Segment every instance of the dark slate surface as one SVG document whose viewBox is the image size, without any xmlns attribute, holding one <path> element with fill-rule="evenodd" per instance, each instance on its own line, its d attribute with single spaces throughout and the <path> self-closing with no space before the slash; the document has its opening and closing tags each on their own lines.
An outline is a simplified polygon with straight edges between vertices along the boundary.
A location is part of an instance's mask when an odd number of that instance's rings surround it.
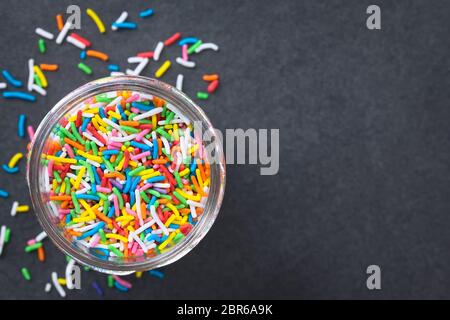
<svg viewBox="0 0 450 320">
<path fill-rule="evenodd" d="M 197 57 L 198 68 L 186 71 L 177 65 L 163 79 L 172 84 L 178 72 L 184 71 L 186 92 L 191 96 L 205 87 L 200 77 L 205 72 L 219 72 L 222 78 L 220 90 L 202 105 L 217 128 L 280 128 L 280 170 L 277 176 L 259 176 L 259 166 L 228 165 L 226 198 L 218 220 L 204 241 L 190 254 L 178 262 L 165 268 L 166 278 L 161 281 L 146 274 L 140 282 L 131 277 L 134 289 L 126 294 L 106 289 L 106 299 L 241 298 L 450 298 L 449 242 L 450 214 L 449 70 L 448 1 L 376 1 L 382 7 L 382 31 L 368 31 L 365 26 L 367 1 L 179 1 L 160 1 L 82 1 L 83 12 L 90 5 L 109 24 L 124 10 L 129 11 L 131 19 L 139 23 L 139 31 L 99 34 L 87 15 L 82 16 L 82 34 L 92 40 L 96 49 L 109 53 L 113 61 L 126 68 L 125 59 L 139 51 L 152 50 L 158 41 L 177 31 L 220 44 L 220 53 L 206 52 Z M 26 82 L 27 58 L 34 57 L 37 62 L 59 63 L 60 72 L 49 74 L 49 95 L 35 103 L 11 102 L 0 98 L 2 138 L 1 164 L 7 162 L 13 153 L 24 150 L 27 142 L 16 136 L 16 121 L 20 112 L 28 115 L 28 123 L 37 126 L 43 116 L 61 97 L 83 83 L 106 74 L 106 63 L 90 59 L 87 63 L 94 68 L 94 76 L 85 76 L 77 68 L 79 50 L 66 43 L 61 46 L 48 42 L 45 56 L 38 53 L 34 28 L 39 26 L 55 32 L 54 16 L 74 1 L 5 1 L 0 2 L 0 37 L 2 45 L 0 66 Z M 46 241 L 47 261 L 42 266 L 35 256 L 23 253 L 25 241 L 39 232 L 40 228 L 32 214 L 20 214 L 15 219 L 8 215 L 13 199 L 29 204 L 22 161 L 20 175 L 0 174 L 1 187 L 11 192 L 10 199 L 0 199 L 0 223 L 12 227 L 12 242 L 0 259 L 0 298 L 58 298 L 56 292 L 46 295 L 43 290 L 52 270 L 64 272 L 65 259 L 50 242 Z M 105 276 L 92 272 L 84 272 L 82 291 L 70 292 L 69 298 L 98 299 L 90 284 L 95 279 L 105 287 Z M 377 263 L 382 269 L 382 291 L 375 292 L 365 289 L 366 266 Z M 155 11 L 154 16 L 144 21 L 137 14 L 150 5 Z M 31 283 L 25 282 L 19 272 L 22 265 L 29 268 L 33 278 Z M 177 57 L 179 51 L 171 47 L 161 59 Z M 158 66 L 152 62 L 143 74 L 152 75 Z"/>
</svg>

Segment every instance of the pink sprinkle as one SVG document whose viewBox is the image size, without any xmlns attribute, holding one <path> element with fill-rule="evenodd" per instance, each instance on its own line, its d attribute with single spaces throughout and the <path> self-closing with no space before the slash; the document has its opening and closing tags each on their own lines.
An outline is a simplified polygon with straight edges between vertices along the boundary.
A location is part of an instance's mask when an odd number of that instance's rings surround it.
<svg viewBox="0 0 450 320">
<path fill-rule="evenodd" d="M 144 136 L 150 132 L 150 130 L 149 129 L 145 129 L 143 130 L 138 134 L 137 135 L 135 139 L 137 141 L 141 141 L 141 140 Z"/>
<path fill-rule="evenodd" d="M 111 188 L 102 187 L 100 186 L 96 186 L 96 190 L 103 193 L 109 193 L 111 192 Z"/>
<path fill-rule="evenodd" d="M 128 103 L 138 100 L 140 96 L 138 95 L 140 94 L 135 93 L 137 94 L 135 94 L 128 98 L 125 102 Z"/>
<path fill-rule="evenodd" d="M 116 216 L 120 216 L 120 212 L 119 208 L 118 199 L 116 195 L 113 196 L 113 201 L 115 210 L 115 214 Z"/>
<path fill-rule="evenodd" d="M 49 177 L 53 177 L 53 168 L 54 160 L 49 160 L 48 165 L 48 173 Z"/>
<path fill-rule="evenodd" d="M 27 241 L 27 245 L 29 246 L 35 244 L 36 242 L 36 240 L 35 239 L 31 239 Z"/>
<path fill-rule="evenodd" d="M 147 152 L 143 152 L 139 154 L 135 155 L 131 157 L 131 160 L 136 161 L 134 160 L 138 160 L 142 158 L 146 157 L 150 155 L 150 151 L 145 151 Z"/>
<path fill-rule="evenodd" d="M 140 188 L 140 191 L 142 191 L 146 190 L 151 187 L 152 187 L 152 184 L 148 183 L 146 184 Z"/>
<path fill-rule="evenodd" d="M 138 113 L 142 113 L 142 111 L 136 108 L 132 107 L 133 108 L 130 108 L 132 112 L 138 114 Z"/>
<path fill-rule="evenodd" d="M 187 44 L 186 44 L 182 46 L 182 59 L 186 61 L 188 61 L 188 48 Z"/>
<path fill-rule="evenodd" d="M 132 210 L 129 208 L 125 208 L 126 212 L 133 216 L 137 217 L 137 213 L 136 213 Z"/>
<path fill-rule="evenodd" d="M 64 147 L 66 151 L 70 158 L 74 158 L 75 156 L 73 150 L 70 145 L 66 144 L 65 145 Z"/>
<path fill-rule="evenodd" d="M 91 239 L 90 243 L 89 241 L 89 245 L 90 247 L 94 247 L 98 244 L 100 240 L 100 236 L 97 234 L 95 234 Z"/>
<path fill-rule="evenodd" d="M 28 135 L 31 142 L 34 138 L 34 130 L 32 126 L 28 126 L 27 129 Z"/>
<path fill-rule="evenodd" d="M 112 147 L 120 148 L 122 147 L 122 143 L 113 141 L 112 140 L 109 144 L 109 146 L 114 146 Z"/>
<path fill-rule="evenodd" d="M 134 242 L 132 250 L 132 254 L 135 254 L 137 249 L 138 249 L 138 243 L 136 242 Z"/>
<path fill-rule="evenodd" d="M 122 279 L 118 276 L 117 275 L 113 275 L 114 280 L 118 282 L 121 285 L 129 289 L 133 288 L 132 287 L 132 284 L 129 282 Z"/>
<path fill-rule="evenodd" d="M 70 209 L 59 209 L 59 213 L 65 215 L 70 214 Z"/>
</svg>

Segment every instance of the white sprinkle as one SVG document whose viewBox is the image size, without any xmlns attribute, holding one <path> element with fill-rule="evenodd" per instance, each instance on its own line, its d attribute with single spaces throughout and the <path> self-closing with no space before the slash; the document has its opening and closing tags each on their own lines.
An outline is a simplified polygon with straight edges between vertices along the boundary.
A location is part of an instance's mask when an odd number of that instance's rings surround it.
<svg viewBox="0 0 450 320">
<path fill-rule="evenodd" d="M 106 106 L 107 107 L 114 106 L 118 104 L 122 101 L 123 97 L 124 96 L 119 96 L 117 97 Z"/>
<path fill-rule="evenodd" d="M 33 84 L 31 88 L 34 91 L 38 92 L 40 95 L 45 96 L 46 96 L 46 90 L 39 86 L 35 84 Z"/>
<path fill-rule="evenodd" d="M 58 277 L 56 272 L 52 272 L 51 276 L 53 284 L 56 289 L 61 297 L 64 298 L 66 297 L 66 294 L 64 290 L 61 285 L 60 285 L 58 281 Z"/>
<path fill-rule="evenodd" d="M 98 226 L 101 222 L 96 222 L 98 223 L 94 223 L 83 227 L 77 228 L 75 228 L 72 230 L 83 233 L 92 229 L 93 229 Z"/>
<path fill-rule="evenodd" d="M 187 201 L 187 205 L 188 204 L 192 206 L 204 208 L 204 204 L 191 200 L 188 199 Z"/>
<path fill-rule="evenodd" d="M 167 108 L 176 114 L 179 118 L 183 120 L 183 122 L 187 124 L 188 125 L 190 124 L 190 120 L 183 115 L 179 110 L 178 108 L 169 103 L 167 103 L 166 106 Z"/>
<path fill-rule="evenodd" d="M 170 188 L 171 184 L 169 183 L 153 183 L 153 187 L 158 188 Z"/>
<path fill-rule="evenodd" d="M 142 216 L 141 207 L 141 200 L 140 193 L 139 189 L 136 189 L 135 192 L 135 198 L 136 210 L 138 217 L 139 221 L 139 225 L 142 226 L 144 224 Z"/>
<path fill-rule="evenodd" d="M 134 56 L 127 58 L 127 62 L 131 64 L 137 63 L 141 63 L 143 61 L 148 60 L 147 58 L 135 56 Z"/>
<path fill-rule="evenodd" d="M 28 91 L 32 91 L 33 87 L 34 79 L 34 68 L 33 70 L 34 65 L 34 61 L 33 59 L 29 59 L 28 62 L 28 78 L 27 87 Z"/>
<path fill-rule="evenodd" d="M 168 229 L 166 227 L 159 218 L 156 213 L 156 210 L 153 204 L 152 206 L 151 204 L 150 209 L 153 220 L 155 220 L 157 224 L 165 235 L 168 235 L 169 233 Z"/>
<path fill-rule="evenodd" d="M 164 47 L 164 43 L 162 42 L 158 42 L 158 43 L 154 51 L 153 58 L 154 61 L 158 61 L 160 57 L 162 51 Z"/>
<path fill-rule="evenodd" d="M 137 235 L 149 228 L 156 223 L 155 222 L 153 219 L 148 222 L 142 225 L 140 228 L 136 229 L 134 233 Z"/>
<path fill-rule="evenodd" d="M 124 22 L 127 18 L 128 17 L 128 13 L 125 11 L 123 11 L 119 17 L 115 22 L 116 23 L 120 23 Z M 111 29 L 115 31 L 119 29 L 113 24 L 111 27 Z"/>
<path fill-rule="evenodd" d="M 123 134 L 126 135 L 126 133 L 120 126 L 109 119 L 107 118 L 103 118 L 102 120 L 107 124 L 116 129 Z"/>
<path fill-rule="evenodd" d="M 77 39 L 71 36 L 68 36 L 66 39 L 67 42 L 70 43 L 76 47 L 82 50 L 84 50 L 86 49 L 86 45 Z"/>
<path fill-rule="evenodd" d="M 73 279 L 72 274 L 74 269 L 75 261 L 74 259 L 70 259 L 68 263 L 67 264 L 65 272 L 66 284 L 67 289 L 72 290 L 74 287 Z"/>
<path fill-rule="evenodd" d="M 204 43 L 197 47 L 195 51 L 196 53 L 200 53 L 201 51 L 209 49 L 211 50 L 218 51 L 219 49 L 219 48 L 216 44 L 212 43 Z"/>
<path fill-rule="evenodd" d="M 99 163 L 95 161 L 90 159 L 86 159 L 86 161 L 92 165 L 93 165 L 98 168 L 99 167 L 101 166 L 100 163 Z"/>
<path fill-rule="evenodd" d="M 82 116 L 88 118 L 93 118 L 95 115 L 92 113 L 90 113 L 82 112 Z"/>
<path fill-rule="evenodd" d="M 47 236 L 46 232 L 44 231 L 42 231 L 42 232 L 38 234 L 35 238 L 36 242 L 40 242 L 44 240 Z"/>
<path fill-rule="evenodd" d="M 17 212 L 17 208 L 19 204 L 17 201 L 14 201 L 11 209 L 10 213 L 12 217 L 16 216 Z"/>
<path fill-rule="evenodd" d="M 132 134 L 122 137 L 115 137 L 113 136 L 109 137 L 109 140 L 115 142 L 124 142 L 132 140 L 138 135 L 136 134 Z"/>
<path fill-rule="evenodd" d="M 87 132 L 82 132 L 83 136 L 84 136 L 90 140 L 95 142 L 98 146 L 103 147 L 104 145 L 103 143 L 89 133 Z"/>
<path fill-rule="evenodd" d="M 35 33 L 42 37 L 47 39 L 49 40 L 53 40 L 54 36 L 53 34 L 43 29 L 38 27 L 38 28 L 35 29 Z"/>
<path fill-rule="evenodd" d="M 171 153 L 170 145 L 167 139 L 163 136 L 160 137 L 163 143 L 166 153 L 169 154 Z"/>
<path fill-rule="evenodd" d="M 66 36 L 68 32 L 72 26 L 72 23 L 69 21 L 67 21 L 62 29 L 58 35 L 56 39 L 56 43 L 59 45 L 60 45 Z"/>
<path fill-rule="evenodd" d="M 8 85 L 4 82 L 0 82 L 0 89 L 5 89 L 7 86 Z"/>
<path fill-rule="evenodd" d="M 49 293 L 50 292 L 52 287 L 51 283 L 46 283 L 45 288 L 46 289 L 44 289 L 46 293 Z"/>
<path fill-rule="evenodd" d="M 140 75 L 140 74 L 147 65 L 149 61 L 149 59 L 145 58 L 146 59 L 142 60 L 134 70 L 130 69 L 128 69 L 126 70 L 126 74 L 131 75 Z"/>
<path fill-rule="evenodd" d="M 120 76 L 125 75 L 125 73 L 116 71 L 112 71 L 110 74 L 110 76 Z"/>
<path fill-rule="evenodd" d="M 177 63 L 187 68 L 194 68 L 196 65 L 194 61 L 188 61 L 184 60 L 180 57 L 177 57 L 176 60 Z"/>
<path fill-rule="evenodd" d="M 148 250 L 146 246 L 134 232 L 131 232 L 130 234 L 132 238 L 136 241 L 143 250 L 144 252 L 148 252 L 146 251 Z"/>
<path fill-rule="evenodd" d="M 138 121 L 152 116 L 161 113 L 163 110 L 163 108 L 159 107 L 153 109 L 141 114 L 134 117 L 133 120 Z"/>
<path fill-rule="evenodd" d="M 148 139 L 147 140 L 144 136 L 141 140 L 143 141 L 141 142 L 145 142 L 143 143 L 150 147 L 153 147 L 152 141 L 151 143 Z"/>
<path fill-rule="evenodd" d="M 183 87 L 183 83 L 184 77 L 182 74 L 178 74 L 177 77 L 176 84 L 176 88 L 181 91 L 182 91 Z"/>
<path fill-rule="evenodd" d="M 197 216 L 195 208 L 193 205 L 190 205 L 190 210 L 192 218 L 197 218 Z"/>
<path fill-rule="evenodd" d="M 168 124 L 166 120 L 162 120 L 158 121 L 158 125 L 175 124 L 185 123 L 185 121 L 181 119 L 172 119 Z"/>
<path fill-rule="evenodd" d="M 0 257 L 1 255 L 2 254 L 5 240 L 6 228 L 6 227 L 7 226 L 3 225 L 0 230 Z"/>
</svg>

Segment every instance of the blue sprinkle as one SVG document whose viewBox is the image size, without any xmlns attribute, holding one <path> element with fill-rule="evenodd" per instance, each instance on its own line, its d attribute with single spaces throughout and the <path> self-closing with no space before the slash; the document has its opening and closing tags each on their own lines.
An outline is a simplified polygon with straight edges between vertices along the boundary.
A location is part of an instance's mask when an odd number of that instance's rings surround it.
<svg viewBox="0 0 450 320">
<path fill-rule="evenodd" d="M 149 203 L 148 208 L 150 211 L 150 206 L 154 204 L 156 201 L 156 197 L 155 196 L 151 196 L 153 197 L 151 198 Z"/>
<path fill-rule="evenodd" d="M 149 183 L 152 183 L 165 180 L 165 177 L 163 176 L 155 176 L 157 177 L 153 177 L 146 180 L 148 184 Z"/>
<path fill-rule="evenodd" d="M 103 108 L 99 108 L 99 111 L 101 118 L 106 118 L 106 115 Z"/>
<path fill-rule="evenodd" d="M 105 224 L 104 222 L 100 222 L 99 225 L 92 229 L 82 234 L 81 236 L 77 237 L 78 240 L 82 240 L 90 236 L 92 236 L 96 234 L 99 230 L 99 229 L 103 228 Z"/>
<path fill-rule="evenodd" d="M 85 131 L 87 127 L 87 126 L 91 120 L 91 118 L 85 118 L 83 121 L 81 128 L 81 132 L 85 132 Z"/>
<path fill-rule="evenodd" d="M 155 108 L 151 105 L 147 105 L 142 103 L 136 102 L 132 102 L 132 107 L 136 108 L 140 110 L 146 111 L 150 111 L 151 110 Z"/>
<path fill-rule="evenodd" d="M 0 197 L 5 198 L 7 198 L 9 195 L 10 194 L 6 191 L 2 189 L 0 189 Z"/>
<path fill-rule="evenodd" d="M 80 59 L 84 60 L 85 59 L 87 54 L 86 55 L 86 50 L 85 52 L 84 50 L 80 52 Z"/>
<path fill-rule="evenodd" d="M 137 24 L 132 22 L 123 22 L 121 23 L 113 23 L 112 26 L 115 27 L 119 29 L 135 29 L 137 28 Z"/>
<path fill-rule="evenodd" d="M 112 207 L 110 208 L 107 216 L 109 217 L 107 218 L 112 218 L 115 212 L 115 210 L 114 206 L 110 206 Z"/>
<path fill-rule="evenodd" d="M 66 222 L 65 220 L 66 224 L 67 224 L 71 221 L 72 217 L 69 213 L 67 216 L 66 214 L 66 220 L 65 218 Z"/>
<path fill-rule="evenodd" d="M 147 151 L 149 151 L 151 148 L 145 144 L 136 142 L 135 141 L 131 141 L 130 144 L 131 146 Z"/>
<path fill-rule="evenodd" d="M 111 71 L 119 71 L 120 69 L 120 67 L 118 65 L 114 64 L 109 64 L 108 66 L 108 70 Z"/>
<path fill-rule="evenodd" d="M 33 102 L 36 100 L 36 97 L 30 94 L 21 92 L 10 91 L 7 91 L 3 92 L 3 97 L 9 99 L 20 99 L 28 101 Z"/>
<path fill-rule="evenodd" d="M 98 295 L 103 296 L 104 294 L 102 289 L 99 284 L 95 281 L 92 284 L 92 286 L 96 291 L 98 294 Z"/>
<path fill-rule="evenodd" d="M 106 155 L 110 155 L 119 154 L 119 150 L 105 150 L 101 152 L 103 153 L 101 154 Z"/>
<path fill-rule="evenodd" d="M 100 199 L 99 197 L 95 195 L 85 194 L 77 194 L 76 197 L 78 199 L 83 199 L 88 200 L 99 201 Z"/>
<path fill-rule="evenodd" d="M 2 167 L 5 172 L 12 174 L 19 172 L 19 168 L 17 166 L 12 168 L 11 169 L 8 165 L 4 164 L 3 163 Z"/>
<path fill-rule="evenodd" d="M 120 291 L 125 292 L 129 291 L 129 289 L 123 286 L 119 283 L 116 281 L 115 280 L 114 284 L 116 288 Z"/>
<path fill-rule="evenodd" d="M 153 159 L 157 159 L 158 157 L 158 146 L 157 139 L 155 138 L 153 138 Z"/>
<path fill-rule="evenodd" d="M 139 16 L 142 18 L 144 18 L 152 16 L 154 12 L 153 9 L 148 9 L 146 10 L 145 10 L 139 13 Z"/>
<path fill-rule="evenodd" d="M 193 162 L 190 167 L 190 171 L 191 175 L 195 175 L 195 170 L 197 165 L 195 160 L 193 160 Z"/>
<path fill-rule="evenodd" d="M 92 193 L 96 193 L 97 191 L 96 192 L 96 187 L 95 183 L 92 183 L 91 186 Z"/>
<path fill-rule="evenodd" d="M 7 70 L 3 70 L 2 73 L 3 76 L 7 81 L 9 83 L 15 87 L 22 87 L 23 85 L 23 83 L 19 80 L 15 79 Z"/>
<path fill-rule="evenodd" d="M 198 39 L 194 37 L 186 37 L 188 38 L 184 38 L 177 43 L 181 46 L 182 46 L 186 44 L 192 44 L 196 43 L 199 39 Z"/>
<path fill-rule="evenodd" d="M 26 116 L 24 114 L 20 114 L 19 116 L 18 123 L 18 136 L 20 137 L 24 137 L 25 135 L 25 128 Z"/>
<path fill-rule="evenodd" d="M 164 273 L 162 271 L 158 270 L 151 270 L 150 269 L 149 274 L 156 277 L 160 279 L 163 279 L 164 277 Z"/>
</svg>

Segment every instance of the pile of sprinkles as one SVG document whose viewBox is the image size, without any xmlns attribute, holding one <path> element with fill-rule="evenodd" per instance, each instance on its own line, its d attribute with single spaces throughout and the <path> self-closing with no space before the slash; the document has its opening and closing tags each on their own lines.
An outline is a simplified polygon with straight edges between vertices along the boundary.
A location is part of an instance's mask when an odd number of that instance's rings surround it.
<svg viewBox="0 0 450 320">
<path fill-rule="evenodd" d="M 82 102 L 74 113 L 66 115 L 54 129 L 47 143 L 48 147 L 42 156 L 42 164 L 46 167 L 44 179 L 47 188 L 49 204 L 59 218 L 59 224 L 72 239 L 98 257 L 106 259 L 113 257 L 123 258 L 146 255 L 153 256 L 166 251 L 179 242 L 188 234 L 201 216 L 208 194 L 210 179 L 210 167 L 205 155 L 201 139 L 194 139 L 192 124 L 176 107 L 158 97 L 131 91 L 112 91 L 95 96 Z"/>
<path fill-rule="evenodd" d="M 200 218 L 207 195 L 210 171 L 204 159 L 196 157 L 196 151 L 203 146 L 192 138 L 192 127 L 164 101 L 155 97 L 147 97 L 135 92 L 116 92 L 96 97 L 84 104 L 76 114 L 68 115 L 53 133 L 53 148 L 43 155 L 42 162 L 47 168 L 49 203 L 60 218 L 61 227 L 79 244 L 87 246 L 92 253 L 102 257 L 129 257 L 143 255 L 156 255 L 167 250 L 184 238 Z M 126 74 L 163 78 L 169 69 L 179 66 L 183 70 L 196 68 L 198 63 L 191 58 L 205 50 L 219 51 L 216 44 L 177 32 L 155 43 L 149 50 L 132 54 L 126 61 L 127 67 L 123 68 L 106 53 L 95 49 L 91 41 L 72 28 L 70 20 L 65 22 L 63 14 L 56 14 L 54 31 L 36 27 L 38 57 L 29 59 L 27 63 L 28 76 L 21 78 L 5 69 L 1 70 L 0 90 L 3 98 L 35 103 L 40 96 L 46 96 L 49 88 L 48 72 L 64 72 L 57 64 L 44 60 L 52 42 L 61 45 L 67 43 L 80 51 L 79 61 L 73 63 L 73 68 L 87 75 L 114 76 Z M 55 291 L 64 299 L 67 290 L 73 289 L 70 275 L 75 265 L 74 259 L 66 257 L 67 267 L 62 277 L 55 270 L 49 274 L 49 280 L 43 288 L 46 293 Z M 112 32 L 131 32 L 138 29 L 138 20 L 152 20 L 154 9 L 145 8 L 133 19 L 125 10 L 109 25 Z M 106 295 L 105 287 L 127 293 L 132 287 L 132 283 L 118 276 L 107 276 L 104 287 L 100 281 L 92 281 L 91 288 L 100 296 Z M 23 250 L 28 254 L 35 254 L 39 262 L 46 263 L 44 244 L 48 234 L 41 232 L 28 240 Z M 203 75 L 204 88 L 196 92 L 197 99 L 205 100 L 219 88 L 219 75 L 214 71 Z M 18 137 L 33 140 L 34 131 L 25 114 L 19 114 L 16 128 Z M 108 35 L 108 24 L 90 7 L 85 12 L 91 21 L 86 23 L 87 27 L 95 26 L 99 33 Z M 18 152 L 1 166 L 5 174 L 20 174 L 21 162 L 25 152 Z M 11 242 L 12 229 L 3 224 L 0 229 L 0 258 L 4 257 Z M 31 210 L 27 204 L 17 200 L 12 202 L 10 215 L 15 218 Z M 31 283 L 38 281 L 30 275 L 38 272 L 22 265 L 19 271 L 25 280 Z M 179 56 L 173 61 L 160 59 L 169 48 L 179 49 Z M 96 70 L 90 66 L 89 59 L 99 59 L 105 63 L 105 70 Z M 184 74 L 180 72 L 176 78 L 176 88 L 183 91 Z M 162 280 L 165 274 L 160 270 L 151 270 L 147 274 Z M 0 198 L 10 198 L 10 193 L 0 186 Z M 152 63 L 158 64 L 154 74 L 144 70 Z M 136 279 L 142 278 L 143 272 L 135 272 Z"/>
</svg>

